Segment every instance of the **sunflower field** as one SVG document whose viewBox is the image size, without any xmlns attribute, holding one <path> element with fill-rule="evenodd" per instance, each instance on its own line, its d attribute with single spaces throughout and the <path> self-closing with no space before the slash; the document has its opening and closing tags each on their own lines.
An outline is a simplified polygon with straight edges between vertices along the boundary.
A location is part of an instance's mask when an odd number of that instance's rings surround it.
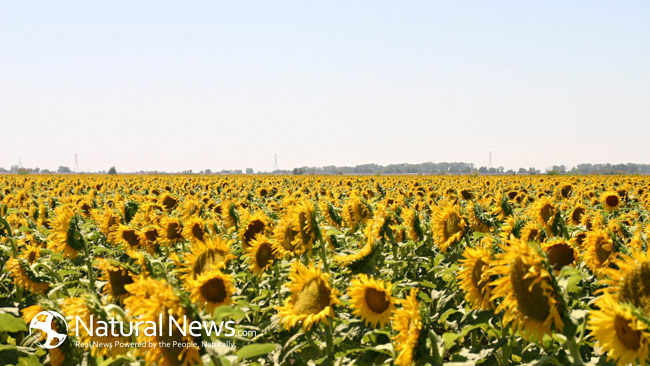
<svg viewBox="0 0 650 366">
<path fill-rule="evenodd" d="M 23 176 L 0 176 L 0 365 L 384 365 L 512 365 L 584 365 L 646 364 L 650 357 L 649 178 L 637 176 L 146 176 L 59 175 Z M 199 337 L 187 333 L 122 335 L 77 335 L 72 330 L 80 318 L 86 325 L 108 320 L 156 322 L 163 313 L 180 322 L 233 320 L 237 333 L 233 337 L 202 331 Z M 30 323 L 42 310 L 56 311 L 66 318 L 68 337 L 58 348 L 45 349 L 38 345 L 45 335 L 27 330 Z M 163 341 L 173 347 L 133 347 L 128 344 Z M 111 347 L 75 346 L 75 342 L 87 345 L 94 341 L 115 345 Z M 218 341 L 230 347 L 210 347 Z"/>
</svg>

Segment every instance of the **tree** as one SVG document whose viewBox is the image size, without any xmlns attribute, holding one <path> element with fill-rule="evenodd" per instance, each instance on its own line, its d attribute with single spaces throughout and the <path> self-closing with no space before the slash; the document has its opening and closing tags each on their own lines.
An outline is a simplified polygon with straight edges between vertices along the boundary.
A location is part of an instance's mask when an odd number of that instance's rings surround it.
<svg viewBox="0 0 650 366">
<path fill-rule="evenodd" d="M 115 166 L 113 166 L 109 168 L 108 173 L 109 174 L 117 174 L 117 172 Z"/>
<path fill-rule="evenodd" d="M 251 168 L 246 168 L 246 174 L 254 174 L 254 170 Z"/>
<path fill-rule="evenodd" d="M 69 174 L 71 173 L 71 169 L 69 167 L 65 166 L 59 166 L 57 170 L 58 173 L 65 174 Z"/>
</svg>

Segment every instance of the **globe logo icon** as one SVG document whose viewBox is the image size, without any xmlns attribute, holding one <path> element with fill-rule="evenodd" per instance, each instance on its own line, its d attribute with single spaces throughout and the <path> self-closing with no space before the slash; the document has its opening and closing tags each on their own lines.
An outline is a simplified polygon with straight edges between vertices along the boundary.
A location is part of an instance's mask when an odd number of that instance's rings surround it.
<svg viewBox="0 0 650 366">
<path fill-rule="evenodd" d="M 64 342 L 67 337 L 67 324 L 62 315 L 54 311 L 41 311 L 34 317 L 30 323 L 29 329 L 30 331 L 30 335 L 36 330 L 40 330 L 46 337 L 45 343 L 37 342 L 40 347 L 47 349 L 52 349 L 60 346 Z M 61 325 L 62 323 L 65 328 L 65 333 L 59 333 L 54 330 L 53 322 L 55 318 L 59 320 Z"/>
</svg>

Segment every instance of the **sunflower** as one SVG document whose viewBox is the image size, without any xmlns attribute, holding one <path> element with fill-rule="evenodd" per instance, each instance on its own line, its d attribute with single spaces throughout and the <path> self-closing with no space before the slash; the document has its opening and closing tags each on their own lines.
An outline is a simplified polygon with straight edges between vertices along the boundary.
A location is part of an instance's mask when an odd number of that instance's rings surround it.
<svg viewBox="0 0 650 366">
<path fill-rule="evenodd" d="M 464 259 L 461 262 L 463 269 L 458 272 L 458 278 L 460 281 L 460 286 L 464 293 L 466 299 L 473 309 L 486 310 L 492 308 L 492 303 L 490 299 L 491 295 L 491 288 L 487 285 L 490 279 L 487 270 L 492 260 L 492 254 L 485 246 L 473 248 L 469 247 L 464 250 L 463 255 Z"/>
<path fill-rule="evenodd" d="M 538 199 L 537 199 L 531 208 L 531 216 L 545 229 L 549 229 L 553 224 L 557 211 L 556 207 L 551 200 L 547 197 L 543 197 Z"/>
<path fill-rule="evenodd" d="M 100 211 L 98 210 L 93 211 L 93 218 L 97 225 L 97 226 L 104 235 L 109 236 L 114 229 L 120 224 L 122 220 L 120 215 L 109 207 L 104 208 L 106 209 Z"/>
<path fill-rule="evenodd" d="M 26 260 L 27 260 L 30 265 L 35 263 L 40 256 L 41 247 L 37 244 L 34 242 L 30 243 L 32 244 L 24 244 L 22 247 L 22 253 L 20 256 Z"/>
<path fill-rule="evenodd" d="M 277 258 L 274 253 L 273 245 L 269 239 L 262 234 L 257 234 L 254 239 L 250 242 L 250 246 L 246 249 L 246 253 L 252 263 L 250 267 L 253 272 L 259 275 L 268 269 Z"/>
<path fill-rule="evenodd" d="M 407 208 L 402 211 L 401 217 L 403 221 L 403 225 L 407 227 L 407 231 L 409 239 L 415 242 L 417 242 L 423 237 L 423 233 L 420 224 L 420 220 L 417 211 Z"/>
<path fill-rule="evenodd" d="M 303 248 L 299 245 L 297 237 L 298 231 L 294 230 L 290 215 L 286 214 L 280 219 L 280 221 L 275 227 L 273 232 L 274 246 L 274 252 L 277 257 L 291 257 L 302 254 L 304 252 Z"/>
<path fill-rule="evenodd" d="M 301 252 L 306 252 L 311 253 L 313 244 L 316 239 L 318 229 L 319 231 L 314 205 L 311 201 L 303 200 L 293 206 L 289 213 L 293 227 L 293 230 L 297 232 L 296 238 L 298 241 Z"/>
<path fill-rule="evenodd" d="M 449 246 L 457 242 L 462 238 L 466 226 L 465 221 L 460 212 L 457 206 L 446 206 L 448 207 L 443 207 L 434 213 L 433 222 L 433 235 L 434 241 L 443 253 L 445 253 Z"/>
<path fill-rule="evenodd" d="M 584 259 L 588 268 L 595 274 L 599 274 L 602 269 L 608 266 L 613 258 L 614 248 L 612 239 L 606 231 L 601 229 L 596 229 L 587 233 L 583 243 L 584 251 Z"/>
<path fill-rule="evenodd" d="M 165 216 L 161 219 L 160 224 L 159 233 L 159 240 L 161 244 L 168 245 L 172 245 L 177 243 L 183 240 L 182 232 L 183 228 L 181 223 L 179 219 L 174 217 Z"/>
<path fill-rule="evenodd" d="M 77 257 L 77 252 L 83 249 L 83 239 L 78 231 L 78 220 L 76 215 L 72 209 L 68 206 L 60 206 L 55 209 L 55 216 L 52 229 L 48 238 L 48 248 L 56 252 L 63 252 L 64 257 L 74 259 Z"/>
<path fill-rule="evenodd" d="M 81 330 L 83 326 L 77 322 L 78 317 L 89 327 L 97 329 L 100 321 L 108 322 L 110 318 L 97 301 L 90 297 L 75 297 L 64 299 L 61 304 L 61 310 L 67 319 L 69 334 L 71 336 L 75 336 L 73 329 L 79 330 L 79 336 L 81 343 L 88 344 L 95 342 L 100 342 L 108 344 L 104 347 L 89 347 L 92 356 L 98 356 L 119 355 L 124 354 L 130 349 L 127 347 L 120 347 L 119 345 L 129 341 L 128 338 L 120 336 L 114 336 L 111 331 L 107 331 L 105 335 L 99 336 L 99 331 L 94 334 Z"/>
<path fill-rule="evenodd" d="M 364 199 L 357 196 L 349 200 L 344 206 L 342 212 L 342 216 L 344 220 L 348 225 L 351 231 L 355 231 L 359 225 L 371 218 L 372 212 L 370 206 Z"/>
<path fill-rule="evenodd" d="M 171 212 L 178 204 L 179 200 L 168 193 L 165 193 L 159 198 L 158 203 L 160 206 L 164 208 L 167 213 Z"/>
<path fill-rule="evenodd" d="M 192 217 L 185 223 L 182 232 L 182 236 L 190 240 L 203 241 L 207 235 L 206 230 L 206 221 L 199 217 Z"/>
<path fill-rule="evenodd" d="M 571 224 L 575 225 L 579 225 L 582 223 L 582 219 L 586 212 L 586 207 L 581 204 L 577 204 L 571 211 L 569 215 L 569 220 Z"/>
<path fill-rule="evenodd" d="M 497 254 L 489 270 L 490 275 L 501 276 L 491 283 L 492 289 L 491 300 L 502 299 L 495 312 L 505 311 L 503 318 L 504 324 L 512 324 L 513 329 L 518 329 L 527 339 L 540 341 L 545 334 L 552 335 L 552 326 L 557 330 L 563 330 L 563 324 L 559 311 L 559 298 L 550 281 L 552 275 L 545 269 L 544 260 L 535 249 L 522 240 L 512 239 L 501 245 L 503 253 Z"/>
<path fill-rule="evenodd" d="M 268 226 L 268 218 L 262 212 L 258 212 L 249 219 L 247 224 L 242 227 L 241 234 L 242 249 L 247 250 L 251 245 L 251 243 L 258 234 L 264 234 Z"/>
<path fill-rule="evenodd" d="M 383 328 L 389 322 L 396 300 L 391 293 L 392 283 L 369 278 L 364 274 L 360 274 L 356 279 L 352 280 L 347 292 L 349 296 L 353 314 L 363 319 L 366 324 L 376 327 L 377 323 Z"/>
<path fill-rule="evenodd" d="M 178 265 L 178 270 L 180 273 L 180 278 L 186 281 L 191 278 L 195 278 L 200 275 L 213 269 L 220 269 L 224 267 L 230 259 L 235 258 L 230 252 L 230 242 L 227 242 L 218 237 L 209 237 L 203 242 L 196 241 L 191 244 L 190 251 L 182 255 L 182 260 Z"/>
<path fill-rule="evenodd" d="M 122 301 L 128 294 L 124 286 L 133 283 L 134 276 L 136 275 L 118 263 L 112 264 L 100 257 L 97 261 L 97 265 L 101 271 L 101 275 L 97 278 L 106 282 L 102 291 L 107 296 L 115 301 L 122 303 Z"/>
<path fill-rule="evenodd" d="M 538 227 L 536 223 L 530 221 L 525 223 L 523 227 L 521 228 L 519 237 L 525 242 L 529 242 L 533 241 L 540 242 L 542 238 L 543 231 Z"/>
<path fill-rule="evenodd" d="M 322 273 L 311 265 L 307 267 L 298 262 L 294 262 L 289 277 L 291 282 L 285 285 L 290 289 L 291 295 L 285 302 L 283 306 L 276 307 L 280 321 L 288 331 L 301 321 L 304 332 L 308 330 L 315 324 L 317 324 L 321 321 L 328 322 L 327 316 L 334 317 L 334 313 L 333 306 L 339 303 L 337 296 L 339 295 L 338 291 L 330 285 L 329 281 L 330 275 Z"/>
<path fill-rule="evenodd" d="M 235 204 L 228 200 L 224 200 L 219 206 L 218 210 L 225 226 L 225 227 L 230 228 L 237 227 L 239 220 L 239 216 L 236 210 Z"/>
<path fill-rule="evenodd" d="M 211 314 L 219 306 L 224 305 L 228 305 L 232 302 L 231 295 L 236 291 L 232 283 L 232 276 L 222 273 L 217 269 L 213 269 L 200 275 L 193 279 L 189 279 L 188 288 L 192 288 L 190 296 L 193 302 L 200 304 L 207 313 Z"/>
<path fill-rule="evenodd" d="M 598 344 L 607 354 L 608 358 L 616 361 L 617 365 L 640 364 L 645 365 L 649 357 L 649 350 L 650 332 L 647 324 L 635 315 L 631 306 L 617 302 L 613 296 L 605 295 L 598 298 L 595 304 L 600 309 L 590 311 L 588 319 L 588 327 L 591 331 Z"/>
<path fill-rule="evenodd" d="M 376 246 L 374 242 L 370 241 L 366 241 L 366 244 L 360 249 L 356 252 L 348 254 L 334 256 L 333 260 L 341 266 L 350 267 L 360 267 L 369 260 L 376 251 L 375 250 Z"/>
<path fill-rule="evenodd" d="M 397 333 L 393 339 L 395 346 L 395 350 L 400 353 L 395 360 L 395 365 L 406 366 L 413 365 L 417 358 L 416 351 L 423 328 L 423 324 L 416 297 L 417 293 L 417 288 L 412 288 L 406 298 L 399 301 L 403 308 L 394 311 L 391 319 L 393 324 L 393 328 Z"/>
<path fill-rule="evenodd" d="M 28 262 L 21 258 L 17 259 L 12 257 L 6 262 L 5 268 L 10 274 L 13 279 L 15 284 L 24 288 L 28 291 L 32 293 L 44 294 L 45 292 L 49 290 L 50 286 L 46 279 L 38 276 L 34 272 L 29 265 Z"/>
<path fill-rule="evenodd" d="M 553 268 L 553 269 L 558 271 L 565 266 L 572 265 L 578 261 L 579 252 L 571 243 L 561 239 L 554 239 L 556 240 L 546 241 L 541 244 L 542 249 L 545 252 L 550 264 Z"/>
<path fill-rule="evenodd" d="M 172 329 L 171 335 L 167 330 L 160 335 L 155 334 L 147 336 L 144 331 L 139 332 L 137 339 L 139 343 L 156 343 L 165 342 L 177 346 L 165 347 L 141 347 L 136 349 L 136 353 L 144 356 L 147 365 L 168 366 L 186 366 L 202 364 L 198 348 L 192 345 L 193 338 L 189 333 L 182 335 L 177 327 L 170 324 L 169 316 L 173 317 L 175 321 L 181 328 L 186 327 L 185 320 L 187 313 L 179 298 L 174 292 L 171 286 L 165 280 L 156 280 L 149 278 L 141 277 L 136 279 L 134 283 L 124 286 L 131 295 L 125 299 L 125 308 L 128 314 L 139 321 L 158 323 L 160 314 L 166 314 L 162 318 L 162 329 Z"/>
<path fill-rule="evenodd" d="M 615 210 L 619 208 L 622 204 L 620 197 L 616 191 L 608 191 L 601 194 L 600 200 L 605 211 L 610 212 Z"/>
<path fill-rule="evenodd" d="M 602 273 L 607 277 L 600 281 L 605 287 L 601 290 L 605 293 L 613 295 L 617 301 L 631 304 L 638 308 L 643 310 L 645 314 L 650 315 L 650 258 L 647 253 L 637 250 L 633 250 L 631 256 L 619 253 L 617 257 L 611 260 L 611 267 L 603 268 Z"/>
<path fill-rule="evenodd" d="M 489 219 L 488 210 L 490 201 L 486 200 L 483 200 L 479 202 L 469 201 L 467 208 L 469 212 L 468 218 L 472 228 L 476 232 L 480 232 L 484 233 L 489 232 L 492 227 L 490 224 Z"/>
<path fill-rule="evenodd" d="M 124 245 L 130 248 L 136 248 L 142 246 L 144 240 L 142 233 L 136 229 L 123 224 L 119 224 L 118 226 L 111 231 L 108 238 L 110 242 L 119 245 Z"/>
</svg>

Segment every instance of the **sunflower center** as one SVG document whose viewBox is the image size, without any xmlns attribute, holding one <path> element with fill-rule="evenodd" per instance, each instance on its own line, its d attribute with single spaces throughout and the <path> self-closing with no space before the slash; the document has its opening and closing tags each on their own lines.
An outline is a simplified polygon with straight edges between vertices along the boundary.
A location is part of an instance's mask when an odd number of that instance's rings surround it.
<svg viewBox="0 0 650 366">
<path fill-rule="evenodd" d="M 220 264 L 224 262 L 225 256 L 223 252 L 217 249 L 208 249 L 199 255 L 195 263 L 193 268 L 193 272 L 195 276 L 200 274 L 207 270 L 211 266 Z"/>
<path fill-rule="evenodd" d="M 255 252 L 255 257 L 257 264 L 260 268 L 264 268 L 273 260 L 272 245 L 265 242 L 260 245 L 256 253 Z"/>
<path fill-rule="evenodd" d="M 612 252 L 604 248 L 605 240 L 602 238 L 598 238 L 595 245 L 595 249 L 596 255 L 600 263 L 604 263 L 609 257 L 610 253 Z"/>
<path fill-rule="evenodd" d="M 315 314 L 321 311 L 330 304 L 330 290 L 323 281 L 321 278 L 314 278 L 305 284 L 296 298 L 294 309 L 297 314 L 302 315 Z"/>
<path fill-rule="evenodd" d="M 564 198 L 568 198 L 572 190 L 572 186 L 568 185 L 564 185 L 561 190 L 561 194 Z"/>
<path fill-rule="evenodd" d="M 614 195 L 608 195 L 605 200 L 606 204 L 610 207 L 615 207 L 618 205 L 619 201 L 619 200 L 618 196 Z"/>
<path fill-rule="evenodd" d="M 167 211 L 171 211 L 176 205 L 177 204 L 177 200 L 170 196 L 165 196 L 163 199 L 162 203 L 165 208 Z"/>
<path fill-rule="evenodd" d="M 201 225 L 197 223 L 198 224 L 194 224 L 191 229 L 192 233 L 193 236 L 197 239 L 201 241 L 203 241 L 204 237 L 204 233 L 203 229 Z"/>
<path fill-rule="evenodd" d="M 461 195 L 463 199 L 468 200 L 472 199 L 473 197 L 472 193 L 466 190 L 461 190 Z"/>
<path fill-rule="evenodd" d="M 265 225 L 263 221 L 257 219 L 250 222 L 247 227 L 244 233 L 243 238 L 243 247 L 246 248 L 250 246 L 250 242 L 253 240 L 256 235 L 263 232 L 265 228 Z"/>
<path fill-rule="evenodd" d="M 485 282 L 482 281 L 482 278 L 483 270 L 486 265 L 486 264 L 481 258 L 477 259 L 472 269 L 472 280 L 474 284 L 479 290 L 481 293 L 483 290 L 484 285 L 485 287 Z"/>
<path fill-rule="evenodd" d="M 625 276 L 623 284 L 621 288 L 621 299 L 631 303 L 640 308 L 643 309 L 646 314 L 650 314 L 650 263 L 644 262 L 639 265 L 628 274 Z"/>
<path fill-rule="evenodd" d="M 124 230 L 122 233 L 122 238 L 131 246 L 137 246 L 139 243 L 138 237 L 135 231 L 136 230 Z"/>
<path fill-rule="evenodd" d="M 577 207 L 577 208 L 573 210 L 571 217 L 573 222 L 578 223 L 579 223 L 582 217 L 585 212 L 585 209 L 582 207 Z"/>
<path fill-rule="evenodd" d="M 158 233 L 157 230 L 153 229 L 152 229 L 145 231 L 145 233 L 144 233 L 147 240 L 152 243 L 156 241 L 158 237 Z"/>
<path fill-rule="evenodd" d="M 213 278 L 204 283 L 200 288 L 200 292 L 203 297 L 208 301 L 212 303 L 218 303 L 223 302 L 226 297 L 226 289 L 223 281 L 219 278 Z"/>
<path fill-rule="evenodd" d="M 444 230 L 445 238 L 448 239 L 454 235 L 455 234 L 461 231 L 460 224 L 459 226 L 460 218 L 460 217 L 454 213 L 452 213 L 445 219 L 444 224 Z"/>
<path fill-rule="evenodd" d="M 127 293 L 126 288 L 125 290 L 125 285 L 130 284 L 134 282 L 130 275 L 120 270 L 116 271 L 109 271 L 109 279 L 111 286 L 111 292 L 114 297 L 116 297 Z"/>
<path fill-rule="evenodd" d="M 551 265 L 555 270 L 559 270 L 563 267 L 570 264 L 574 261 L 574 251 L 572 247 L 565 243 L 559 243 L 547 248 L 546 252 L 548 259 Z"/>
<path fill-rule="evenodd" d="M 542 208 L 540 212 L 541 217 L 545 223 L 548 223 L 551 218 L 553 215 L 554 207 L 550 204 L 545 204 Z"/>
<path fill-rule="evenodd" d="M 368 288 L 365 292 L 365 300 L 369 308 L 374 312 L 380 314 L 387 310 L 390 304 L 386 296 L 385 292 L 372 288 Z"/>
<path fill-rule="evenodd" d="M 616 315 L 614 325 L 617 337 L 626 348 L 630 350 L 638 350 L 640 347 L 641 332 L 637 330 L 633 330 L 629 325 L 629 321 L 622 316 Z"/>
<path fill-rule="evenodd" d="M 28 259 L 29 263 L 33 263 L 37 258 L 37 252 L 35 250 L 31 250 L 28 255 Z"/>
<path fill-rule="evenodd" d="M 510 271 L 511 281 L 518 305 L 519 310 L 526 316 L 542 322 L 545 321 L 550 314 L 550 308 L 547 297 L 544 292 L 539 282 L 532 285 L 536 278 L 524 278 L 529 271 L 530 266 L 524 263 L 521 259 L 517 259 L 513 264 Z"/>
<path fill-rule="evenodd" d="M 181 234 L 180 233 L 180 226 L 177 222 L 172 222 L 167 225 L 166 232 L 168 240 L 169 239 L 178 239 L 182 238 Z"/>
</svg>

